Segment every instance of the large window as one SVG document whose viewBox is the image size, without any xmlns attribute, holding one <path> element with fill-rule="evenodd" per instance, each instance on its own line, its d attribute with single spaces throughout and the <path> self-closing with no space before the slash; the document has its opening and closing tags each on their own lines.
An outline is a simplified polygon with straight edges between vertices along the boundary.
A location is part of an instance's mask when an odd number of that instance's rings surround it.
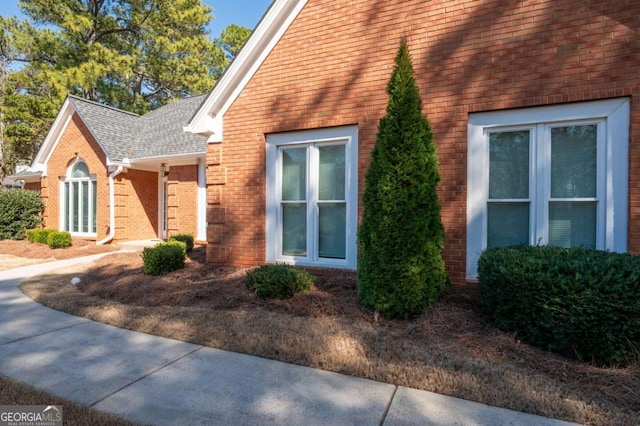
<svg viewBox="0 0 640 426">
<path fill-rule="evenodd" d="M 467 278 L 475 278 L 477 261 L 481 251 L 487 248 L 521 244 L 572 247 L 577 246 L 618 251 L 626 251 L 629 104 L 626 99 L 603 101 L 487 113 L 472 114 L 469 118 L 467 269 Z"/>
<path fill-rule="evenodd" d="M 356 262 L 357 194 L 357 128 L 353 126 L 339 128 L 271 135 L 267 139 L 267 171 L 268 175 L 267 198 L 267 260 L 273 262 L 284 262 L 296 264 L 345 268 L 355 268 Z"/>
<path fill-rule="evenodd" d="M 81 236 L 96 236 L 96 217 L 97 211 L 96 188 L 96 177 L 91 175 L 85 162 L 81 160 L 77 160 L 69 169 L 66 177 L 61 183 L 63 196 L 61 198 L 61 229 L 69 232 L 74 235 Z"/>
</svg>

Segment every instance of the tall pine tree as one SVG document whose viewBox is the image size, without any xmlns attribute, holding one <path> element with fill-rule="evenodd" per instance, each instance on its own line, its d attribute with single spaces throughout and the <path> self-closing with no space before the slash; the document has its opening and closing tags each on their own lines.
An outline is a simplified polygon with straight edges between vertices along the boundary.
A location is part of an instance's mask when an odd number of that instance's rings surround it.
<svg viewBox="0 0 640 426">
<path fill-rule="evenodd" d="M 437 163 L 436 150 L 429 122 L 422 112 L 422 105 L 406 40 L 403 39 L 395 60 L 396 64 L 387 88 L 389 99 L 386 114 L 379 123 L 377 138 L 367 175 L 363 199 L 364 212 L 358 235 L 359 245 L 358 294 L 364 304 L 390 318 L 410 318 L 424 313 L 447 287 L 449 282 L 445 271 L 442 256 L 444 241 L 444 229 L 441 222 L 437 186 L 440 179 Z"/>
<path fill-rule="evenodd" d="M 44 138 L 65 96 L 69 93 L 111 106 L 138 113 L 144 113 L 179 98 L 209 92 L 251 32 L 247 29 L 232 25 L 217 39 L 211 40 L 206 27 L 213 17 L 211 9 L 198 0 L 21 0 L 18 4 L 30 20 L 24 21 L 0 16 L 0 158 L 0 178 L 13 172 L 16 162 L 29 162 Z"/>
</svg>

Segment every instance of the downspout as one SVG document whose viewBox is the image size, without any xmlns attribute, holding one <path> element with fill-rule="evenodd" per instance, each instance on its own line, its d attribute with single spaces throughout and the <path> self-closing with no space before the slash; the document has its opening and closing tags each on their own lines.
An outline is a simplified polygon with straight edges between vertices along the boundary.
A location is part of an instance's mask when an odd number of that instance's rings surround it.
<svg viewBox="0 0 640 426">
<path fill-rule="evenodd" d="M 110 173 L 109 178 L 109 200 L 110 208 L 109 206 L 110 220 L 109 233 L 106 238 L 97 242 L 96 241 L 96 245 L 102 245 L 111 241 L 112 241 L 115 235 L 115 188 L 114 181 L 115 177 L 121 173 L 124 169 L 124 165 L 119 165 L 115 170 Z"/>
</svg>

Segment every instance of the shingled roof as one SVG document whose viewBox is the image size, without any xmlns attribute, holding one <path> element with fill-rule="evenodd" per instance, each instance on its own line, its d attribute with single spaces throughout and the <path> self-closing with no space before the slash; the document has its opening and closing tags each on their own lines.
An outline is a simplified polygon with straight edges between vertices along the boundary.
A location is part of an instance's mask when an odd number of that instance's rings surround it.
<svg viewBox="0 0 640 426">
<path fill-rule="evenodd" d="M 124 111 L 74 96 L 69 95 L 68 99 L 84 123 L 112 161 L 133 160 L 143 158 L 164 157 L 187 154 L 205 154 L 207 147 L 206 137 L 184 133 L 183 128 L 204 99 L 205 95 L 187 98 L 175 101 L 143 116 Z"/>
</svg>

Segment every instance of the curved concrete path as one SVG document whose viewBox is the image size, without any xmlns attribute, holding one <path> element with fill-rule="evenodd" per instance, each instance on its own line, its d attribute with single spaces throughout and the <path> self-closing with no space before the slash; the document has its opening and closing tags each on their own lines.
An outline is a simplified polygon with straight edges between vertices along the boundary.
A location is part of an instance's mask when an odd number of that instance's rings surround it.
<svg viewBox="0 0 640 426">
<path fill-rule="evenodd" d="M 568 425 L 568 423 L 427 392 L 201 346 L 114 327 L 46 308 L 23 295 L 18 286 L 23 279 L 59 268 L 94 260 L 103 254 L 36 265 L 0 272 L 0 373 L 51 393 L 141 423 L 159 425 L 281 425 L 285 424 L 334 425 Z"/>
</svg>

